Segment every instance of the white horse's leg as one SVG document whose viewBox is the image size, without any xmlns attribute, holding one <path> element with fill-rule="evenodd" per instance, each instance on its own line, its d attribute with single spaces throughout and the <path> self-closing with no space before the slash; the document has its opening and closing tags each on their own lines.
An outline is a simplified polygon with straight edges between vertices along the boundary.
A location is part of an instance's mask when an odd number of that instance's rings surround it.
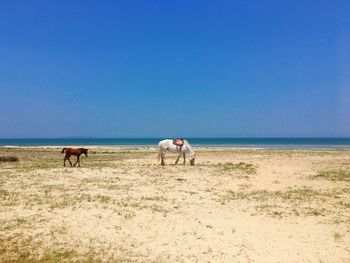
<svg viewBox="0 0 350 263">
<path fill-rule="evenodd" d="M 180 152 L 175 163 L 175 165 L 177 165 L 180 158 L 182 154 L 181 152 Z"/>
<path fill-rule="evenodd" d="M 183 153 L 183 165 L 185 165 L 186 161 L 186 155 L 187 154 Z"/>
<path fill-rule="evenodd" d="M 165 156 L 165 155 L 163 151 L 161 153 L 161 165 L 165 166 L 163 165 L 165 165 L 165 160 L 164 162 Z"/>
</svg>

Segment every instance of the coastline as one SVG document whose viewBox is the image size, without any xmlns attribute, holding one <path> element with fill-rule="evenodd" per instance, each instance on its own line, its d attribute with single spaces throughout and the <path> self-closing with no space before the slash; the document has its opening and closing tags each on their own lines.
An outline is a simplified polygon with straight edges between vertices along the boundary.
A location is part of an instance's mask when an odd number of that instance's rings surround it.
<svg viewBox="0 0 350 263">
<path fill-rule="evenodd" d="M 350 145 L 192 145 L 193 148 L 199 150 L 203 150 L 207 149 L 212 150 L 219 150 L 228 149 L 226 150 L 254 149 L 259 150 L 257 149 L 266 150 L 270 149 L 281 150 L 350 150 Z M 131 144 L 133 145 L 0 145 L 0 148 L 5 148 L 12 149 L 10 148 L 27 149 L 62 149 L 62 147 L 78 148 L 99 149 L 112 149 L 116 150 L 121 149 L 136 149 L 140 150 L 143 149 L 145 150 L 150 149 L 152 150 L 157 149 L 157 145 L 137 145 Z"/>
<path fill-rule="evenodd" d="M 201 148 L 205 147 L 216 148 L 268 148 L 345 148 L 350 148 L 350 138 L 186 138 L 193 147 Z M 39 146 L 88 147 L 96 146 L 99 147 L 119 147 L 123 148 L 128 147 L 156 147 L 162 138 L 79 138 L 51 138 L 42 139 L 38 138 L 34 139 L 4 139 L 0 139 L 0 146 Z"/>
</svg>

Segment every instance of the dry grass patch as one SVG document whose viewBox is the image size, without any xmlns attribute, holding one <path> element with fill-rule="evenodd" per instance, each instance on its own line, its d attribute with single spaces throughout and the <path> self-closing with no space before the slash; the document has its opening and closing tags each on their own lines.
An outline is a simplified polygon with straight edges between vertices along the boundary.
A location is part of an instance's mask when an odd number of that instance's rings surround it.
<svg viewBox="0 0 350 263">
<path fill-rule="evenodd" d="M 252 174 L 256 173 L 256 166 L 253 165 L 253 164 L 241 162 L 237 163 L 225 162 L 227 163 L 219 164 L 219 168 L 223 170 L 224 172 L 228 172 L 237 171 L 242 172 L 248 174 Z"/>
<path fill-rule="evenodd" d="M 321 171 L 316 175 L 312 176 L 312 178 L 317 179 L 324 179 L 334 181 L 350 181 L 350 170 L 331 170 L 327 171 Z"/>
<path fill-rule="evenodd" d="M 222 163 L 220 162 L 216 164 L 209 164 L 211 163 L 203 164 L 199 164 L 197 168 L 200 171 L 212 171 L 213 174 L 218 175 L 230 175 L 237 174 L 244 177 L 244 178 L 248 178 L 249 175 L 252 175 L 257 173 L 257 167 L 259 166 L 249 163 L 241 162 L 237 163 L 229 162 Z"/>
</svg>

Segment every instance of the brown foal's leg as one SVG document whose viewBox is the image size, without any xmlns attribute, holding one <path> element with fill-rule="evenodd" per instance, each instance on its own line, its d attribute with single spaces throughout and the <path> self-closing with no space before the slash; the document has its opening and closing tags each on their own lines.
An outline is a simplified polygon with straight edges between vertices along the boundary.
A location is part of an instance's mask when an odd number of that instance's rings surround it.
<svg viewBox="0 0 350 263">
<path fill-rule="evenodd" d="M 77 162 L 78 164 L 79 159 L 79 155 L 77 155 L 77 159 L 73 166 L 76 166 Z"/>
<path fill-rule="evenodd" d="M 68 159 L 68 160 L 70 164 L 71 167 L 72 165 L 72 164 L 70 160 L 70 156 L 72 155 L 66 154 L 64 161 L 64 166 L 66 166 L 65 163 L 67 159 Z"/>
</svg>

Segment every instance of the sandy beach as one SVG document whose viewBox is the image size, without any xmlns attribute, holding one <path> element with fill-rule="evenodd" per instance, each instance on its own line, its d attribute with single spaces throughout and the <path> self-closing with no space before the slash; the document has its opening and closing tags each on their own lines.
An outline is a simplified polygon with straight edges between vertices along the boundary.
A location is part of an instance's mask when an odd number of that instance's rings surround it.
<svg viewBox="0 0 350 263">
<path fill-rule="evenodd" d="M 0 156 L 15 156 L 19 158 L 18 162 L 0 162 L 0 262 L 7 262 L 182 262 L 350 262 L 350 149 L 250 149 L 228 148 L 196 148 L 196 165 L 174 165 L 176 155 L 166 155 L 166 166 L 158 165 L 156 148 L 148 147 L 130 148 L 90 147 L 89 157 L 81 160 L 81 167 L 63 167 L 63 156 L 60 152 L 61 147 L 0 147 Z"/>
</svg>

